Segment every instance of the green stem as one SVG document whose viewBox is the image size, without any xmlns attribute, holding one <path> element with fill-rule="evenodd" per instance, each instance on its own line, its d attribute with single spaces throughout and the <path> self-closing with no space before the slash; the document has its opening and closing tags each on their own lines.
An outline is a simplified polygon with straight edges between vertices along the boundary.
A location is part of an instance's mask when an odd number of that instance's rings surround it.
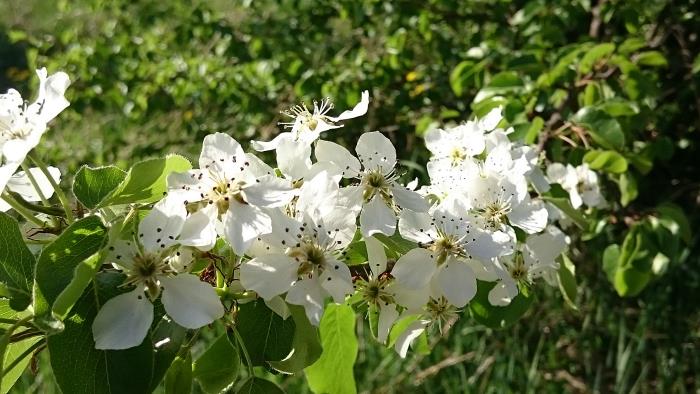
<svg viewBox="0 0 700 394">
<path fill-rule="evenodd" d="M 16 201 L 18 203 L 29 210 L 37 212 L 46 214 L 52 216 L 64 217 L 65 215 L 64 211 L 61 209 L 49 206 L 45 206 L 32 203 L 25 200 L 19 194 L 14 192 L 8 191 L 8 192 Z"/>
<path fill-rule="evenodd" d="M 43 335 L 43 332 L 35 329 L 33 327 L 19 333 L 15 334 L 10 337 L 10 342 L 12 343 L 22 341 L 22 340 L 36 336 Z"/>
<path fill-rule="evenodd" d="M 233 328 L 233 332 L 236 339 L 239 344 L 241 350 L 242 350 L 248 369 L 249 374 L 251 377 L 254 376 L 252 363 L 246 347 L 239 333 L 236 328 Z"/>
<path fill-rule="evenodd" d="M 18 357 L 11 362 L 2 372 L 0 376 L 4 376 L 16 366 L 25 358 L 39 348 L 46 345 L 44 341 L 39 341 L 27 349 Z"/>
<path fill-rule="evenodd" d="M 35 178 L 31 172 L 29 166 L 28 166 L 23 162 L 21 166 L 27 177 L 37 193 L 41 200 L 45 207 L 50 205 L 47 198 L 44 195 Z"/>
<path fill-rule="evenodd" d="M 49 181 L 61 203 L 66 213 L 66 219 L 69 224 L 74 223 L 74 218 L 72 210 L 68 199 L 63 191 L 59 186 L 48 170 L 48 168 L 44 162 L 34 152 L 30 152 L 28 156 L 35 165 L 40 168 Z"/>
<path fill-rule="evenodd" d="M 41 220 L 34 216 L 32 212 L 25 208 L 10 196 L 9 194 L 5 193 L 0 197 L 17 212 L 21 215 L 27 220 L 41 227 L 45 227 L 45 223 Z"/>
</svg>

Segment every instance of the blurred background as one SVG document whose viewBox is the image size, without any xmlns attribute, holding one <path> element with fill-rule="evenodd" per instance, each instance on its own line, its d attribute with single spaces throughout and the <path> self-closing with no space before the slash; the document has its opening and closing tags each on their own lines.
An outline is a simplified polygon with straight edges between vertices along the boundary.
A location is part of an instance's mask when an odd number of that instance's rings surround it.
<svg viewBox="0 0 700 394">
<path fill-rule="evenodd" d="M 269 139 L 279 131 L 280 111 L 300 102 L 330 97 L 339 112 L 357 103 L 361 90 L 371 90 L 369 115 L 346 123 L 344 128 L 327 133 L 327 137 L 352 148 L 360 132 L 382 130 L 395 142 L 408 178 L 427 179 L 423 169 L 428 157 L 421 139 L 427 129 L 462 121 L 502 105 L 508 122 L 529 142 L 545 144 L 547 158 L 578 165 L 589 143 L 598 144 L 596 137 L 586 139 L 575 126 L 577 112 L 585 107 L 603 108 L 607 115 L 601 128 L 615 126 L 626 136 L 619 150 L 631 164 L 627 174 L 604 178 L 605 193 L 618 203 L 608 212 L 594 213 L 593 227 L 573 243 L 571 257 L 576 267 L 578 291 L 568 303 L 556 288 L 536 287 L 537 300 L 522 320 L 501 330 L 483 328 L 466 315 L 426 354 L 413 354 L 403 361 L 362 334 L 355 372 L 358 389 L 364 392 L 495 392 L 697 392 L 700 373 L 700 261 L 696 232 L 698 223 L 700 96 L 700 3 L 695 0 L 566 1 L 348 0 L 164 1 L 132 0 L 2 0 L 0 10 L 0 92 L 14 86 L 25 96 L 36 89 L 35 67 L 66 71 L 74 81 L 67 94 L 72 105 L 54 122 L 39 151 L 68 175 L 84 164 L 116 164 L 124 168 L 138 159 L 174 152 L 196 159 L 204 136 L 217 130 L 231 134 L 246 147 L 250 139 Z M 604 264 L 603 251 L 609 244 L 621 244 L 630 227 L 662 203 L 674 204 L 686 220 L 681 241 L 676 237 L 663 269 L 650 272 L 642 289 L 622 298 Z M 11 392 L 57 392 L 45 354 L 39 356 Z M 289 393 L 305 392 L 303 375 L 277 379 Z"/>
</svg>

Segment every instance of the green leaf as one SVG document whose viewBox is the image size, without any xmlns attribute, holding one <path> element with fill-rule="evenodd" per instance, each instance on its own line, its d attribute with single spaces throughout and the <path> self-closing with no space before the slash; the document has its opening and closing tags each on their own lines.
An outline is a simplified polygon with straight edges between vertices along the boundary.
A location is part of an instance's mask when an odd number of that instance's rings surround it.
<svg viewBox="0 0 700 394">
<path fill-rule="evenodd" d="M 312 365 L 305 370 L 309 386 L 314 393 L 332 393 L 337 394 L 356 393 L 356 387 L 353 373 L 353 369 L 358 350 L 358 343 L 355 334 L 355 313 L 350 306 L 331 303 L 327 306 L 320 324 L 320 332 L 323 351 L 320 358 Z"/>
<path fill-rule="evenodd" d="M 562 255 L 562 262 L 560 263 L 557 277 L 560 290 L 567 304 L 568 305 L 575 310 L 579 310 L 575 304 L 577 295 L 577 285 L 575 275 L 575 266 L 566 255 Z"/>
<path fill-rule="evenodd" d="M 612 54 L 615 49 L 615 45 L 612 43 L 602 43 L 597 45 L 596 45 L 587 51 L 581 59 L 578 65 L 579 73 L 584 74 L 589 73 L 593 68 L 594 65 L 600 60 Z"/>
<path fill-rule="evenodd" d="M 38 342 L 44 338 L 39 337 L 33 337 L 17 342 L 6 344 L 4 355 L 1 364 L 2 368 L 6 368 L 26 351 Z M 17 381 L 31 361 L 31 355 L 24 358 L 20 361 L 11 369 L 3 374 L 0 386 L 0 394 L 4 394 L 8 392 Z M 6 299 L 0 299 L 0 318 L 18 320 L 29 315 L 29 311 L 18 312 L 13 310 L 10 306 L 10 301 Z M 6 332 L 10 325 L 6 323 L 0 323 L 0 332 Z"/>
<path fill-rule="evenodd" d="M 450 74 L 449 81 L 451 87 L 456 96 L 461 96 L 465 93 L 466 87 L 470 86 L 470 82 L 476 73 L 482 70 L 485 64 L 483 61 L 477 63 L 472 60 L 464 60 L 455 67 Z"/>
<path fill-rule="evenodd" d="M 618 121 L 602 110 L 590 106 L 581 108 L 570 120 L 586 128 L 595 142 L 604 148 L 620 150 L 624 148 L 625 142 L 625 136 Z"/>
<path fill-rule="evenodd" d="M 496 284 L 495 282 L 488 282 L 478 281 L 477 293 L 473 299 L 469 302 L 469 309 L 473 318 L 479 323 L 491 328 L 504 328 L 514 323 L 527 312 L 534 299 L 532 295 L 524 293 L 522 286 L 518 295 L 506 306 L 492 306 L 487 298 L 490 291 Z"/>
<path fill-rule="evenodd" d="M 314 363 L 321 355 L 323 350 L 320 343 L 317 328 L 311 325 L 306 315 L 303 307 L 296 305 L 288 305 L 291 315 L 294 320 L 296 326 L 292 346 L 293 352 L 290 357 L 282 361 L 273 361 L 269 362 L 274 369 L 291 374 L 300 372 L 305 368 Z"/>
<path fill-rule="evenodd" d="M 658 216 L 661 221 L 672 233 L 681 235 L 680 236 L 687 245 L 692 245 L 692 233 L 690 224 L 686 215 L 682 208 L 675 204 L 667 202 L 657 206 L 656 211 L 658 212 Z M 677 226 L 677 231 L 673 231 L 672 222 Z"/>
<path fill-rule="evenodd" d="M 193 378 L 191 352 L 188 351 L 184 358 L 178 356 L 173 362 L 167 372 L 164 382 L 164 389 L 166 394 L 190 394 L 192 391 Z"/>
<path fill-rule="evenodd" d="M 644 51 L 646 52 L 639 53 L 636 58 L 636 63 L 640 65 L 650 66 L 655 67 L 667 67 L 668 63 L 665 57 L 661 52 L 657 51 Z"/>
<path fill-rule="evenodd" d="M 638 195 L 638 188 L 636 178 L 631 173 L 627 172 L 621 174 L 618 184 L 620 190 L 621 196 L 620 201 L 623 206 L 627 206 L 632 201 L 636 199 Z"/>
<path fill-rule="evenodd" d="M 478 103 L 497 95 L 504 95 L 514 93 L 518 93 L 524 91 L 524 85 L 522 80 L 515 71 L 504 71 L 493 76 L 486 87 L 482 88 L 476 95 L 472 103 Z"/>
<path fill-rule="evenodd" d="M 204 391 L 208 393 L 219 393 L 234 382 L 237 377 L 239 372 L 240 362 L 238 347 L 233 345 L 227 334 L 223 334 L 195 361 L 192 370 L 192 375 L 199 383 Z"/>
<path fill-rule="evenodd" d="M 5 213 L 0 212 L 0 282 L 6 289 L 9 293 L 10 302 L 9 305 L 15 310 L 21 311 L 27 308 L 31 302 L 31 290 L 36 262 L 34 257 L 25 244 L 17 221 Z"/>
<path fill-rule="evenodd" d="M 242 386 L 238 389 L 237 394 L 284 394 L 284 391 L 278 386 L 274 383 L 268 380 L 253 376 L 246 380 Z"/>
<path fill-rule="evenodd" d="M 380 242 L 385 245 L 389 254 L 394 254 L 393 258 L 400 256 L 417 247 L 417 244 L 411 241 L 407 240 L 400 236 L 400 235 L 397 231 L 393 236 L 388 236 L 379 233 L 374 235 Z"/>
<path fill-rule="evenodd" d="M 167 189 L 166 181 L 169 174 L 176 172 L 183 172 L 191 169 L 191 165 L 189 161 L 183 157 L 178 155 L 169 155 L 164 158 L 151 159 L 140 162 L 134 165 L 129 171 L 125 178 L 114 191 L 101 201 L 98 207 L 103 207 L 113 205 L 136 203 L 148 203 L 156 201 L 161 198 Z"/>
<path fill-rule="evenodd" d="M 589 165 L 592 170 L 599 170 L 611 173 L 621 174 L 627 171 L 628 165 L 627 160 L 620 154 L 614 151 L 593 150 L 586 153 L 583 158 L 583 161 Z"/>
<path fill-rule="evenodd" d="M 151 391 L 156 389 L 168 371 L 171 365 L 178 355 L 183 344 L 187 337 L 187 329 L 180 326 L 168 317 L 165 316 L 165 310 L 159 302 L 156 306 L 155 320 L 159 322 L 152 327 L 151 340 L 157 350 L 154 352 L 153 367 L 153 371 L 151 381 Z"/>
<path fill-rule="evenodd" d="M 582 229 L 586 229 L 588 226 L 586 219 L 580 211 L 574 208 L 571 204 L 568 192 L 562 188 L 560 184 L 552 184 L 550 190 L 542 195 L 542 199 L 551 203 L 554 205 L 571 219 L 576 225 Z"/>
<path fill-rule="evenodd" d="M 266 361 L 279 361 L 285 359 L 292 350 L 295 331 L 295 320 L 290 318 L 284 319 L 268 308 L 262 298 L 257 300 L 241 305 L 238 313 L 237 330 L 243 341 L 254 366 L 264 365 Z"/>
<path fill-rule="evenodd" d="M 91 168 L 87 166 L 83 166 L 78 171 L 75 176 L 73 183 L 73 192 L 77 199 L 87 208 L 92 209 L 98 206 L 102 200 L 106 197 L 123 182 L 127 173 L 115 166 L 110 166 Z"/>
<path fill-rule="evenodd" d="M 621 253 L 619 245 L 615 244 L 611 244 L 606 247 L 603 254 L 603 269 L 608 279 L 613 284 L 615 279 L 615 274 L 617 270 L 619 262 L 619 258 Z"/>
<path fill-rule="evenodd" d="M 695 58 L 693 62 L 692 69 L 692 74 L 696 74 L 700 73 L 700 52 Z"/>
<path fill-rule="evenodd" d="M 64 316 L 80 297 L 102 263 L 98 253 L 102 247 L 107 235 L 106 229 L 99 218 L 95 216 L 89 216 L 78 221 L 69 226 L 61 235 L 43 249 L 37 262 L 34 292 L 34 307 L 36 316 L 49 315 L 52 310 L 59 316 Z"/>
<path fill-rule="evenodd" d="M 614 279 L 614 287 L 618 294 L 623 297 L 629 297 L 638 295 L 646 286 L 652 278 L 654 276 L 649 272 L 641 271 L 632 266 L 617 269 Z"/>
<path fill-rule="evenodd" d="M 596 105 L 596 108 L 600 109 L 604 111 L 609 115 L 613 117 L 630 116 L 636 115 L 640 112 L 638 104 L 632 101 L 625 100 L 620 98 L 612 98 Z"/>
<path fill-rule="evenodd" d="M 65 321 L 65 329 L 61 333 L 47 337 L 52 370 L 61 391 L 65 393 L 81 393 L 85 394 L 98 393 L 114 394 L 119 393 L 150 393 L 154 359 L 153 344 L 148 336 L 141 345 L 125 350 L 96 350 L 92 332 L 92 323 L 100 307 L 109 299 L 123 291 L 119 286 L 123 283 L 124 275 L 112 272 L 103 272 L 96 276 L 92 286 L 89 286 L 72 310 L 70 315 Z"/>
</svg>

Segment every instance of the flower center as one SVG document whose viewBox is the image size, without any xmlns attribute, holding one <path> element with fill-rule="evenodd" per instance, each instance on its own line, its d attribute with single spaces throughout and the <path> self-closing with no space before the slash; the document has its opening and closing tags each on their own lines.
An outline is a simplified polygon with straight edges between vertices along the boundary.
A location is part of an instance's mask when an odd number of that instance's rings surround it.
<svg viewBox="0 0 700 394">
<path fill-rule="evenodd" d="M 495 201 L 485 206 L 482 210 L 482 214 L 487 223 L 487 225 L 493 228 L 497 227 L 506 222 L 507 214 L 511 212 L 511 204 L 507 202 L 499 201 Z"/>
<path fill-rule="evenodd" d="M 244 182 L 238 181 L 236 182 L 217 178 L 212 175 L 212 177 L 215 181 L 215 185 L 203 198 L 208 201 L 209 204 L 216 204 L 219 215 L 222 215 L 228 211 L 229 207 L 229 203 L 232 198 L 242 204 L 247 204 L 241 194 L 241 190 Z"/>
<path fill-rule="evenodd" d="M 298 271 L 298 276 L 311 275 L 315 269 L 319 273 L 323 271 L 327 262 L 325 249 L 307 237 L 304 237 L 297 247 L 290 248 L 287 253 L 288 256 L 293 258 L 300 263 Z"/>
<path fill-rule="evenodd" d="M 466 153 L 459 147 L 454 147 L 451 152 L 449 156 L 452 164 L 452 166 L 456 166 L 466 159 L 467 157 Z"/>
<path fill-rule="evenodd" d="M 380 193 L 389 203 L 390 199 L 390 188 L 392 180 L 391 175 L 388 177 L 383 174 L 379 169 L 366 171 L 362 178 L 361 183 L 364 189 L 363 196 L 365 202 L 369 202 L 373 198 L 375 194 Z"/>
<path fill-rule="evenodd" d="M 439 265 L 445 262 L 450 255 L 464 257 L 466 253 L 461 243 L 457 237 L 453 235 L 443 233 L 439 231 L 439 238 L 428 248 L 435 253 Z"/>
<path fill-rule="evenodd" d="M 159 283 L 158 277 L 172 272 L 166 261 L 157 255 L 148 253 L 149 254 L 137 254 L 133 259 L 133 267 L 127 273 L 127 279 L 122 286 L 133 285 L 143 285 L 146 289 L 148 296 L 153 300 L 157 298 L 161 289 Z"/>
<path fill-rule="evenodd" d="M 389 279 L 385 277 L 382 278 L 365 280 L 366 279 L 358 279 L 355 285 L 363 300 L 369 304 L 373 304 L 378 306 L 381 304 L 387 304 L 394 303 L 394 299 L 392 294 L 386 290 L 386 286 L 388 285 Z"/>
<path fill-rule="evenodd" d="M 443 296 L 438 299 L 431 299 L 426 306 L 427 311 L 433 321 L 437 322 L 441 328 L 451 324 L 458 318 L 458 312 L 457 308 L 450 304 Z"/>
<path fill-rule="evenodd" d="M 508 272 L 513 279 L 518 282 L 527 281 L 528 279 L 528 268 L 525 264 L 524 259 L 521 252 L 517 252 L 513 257 L 512 261 L 507 265 Z"/>
</svg>

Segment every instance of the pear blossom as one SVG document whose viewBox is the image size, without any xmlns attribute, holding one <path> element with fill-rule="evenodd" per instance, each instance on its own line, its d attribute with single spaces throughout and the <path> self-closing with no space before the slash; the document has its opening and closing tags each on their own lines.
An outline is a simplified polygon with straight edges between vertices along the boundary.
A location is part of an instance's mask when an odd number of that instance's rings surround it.
<svg viewBox="0 0 700 394">
<path fill-rule="evenodd" d="M 556 260 L 566 248 L 566 235 L 554 226 L 548 226 L 543 233 L 528 236 L 525 244 L 521 245 L 516 253 L 498 258 L 499 275 L 500 280 L 489 293 L 488 298 L 491 305 L 502 306 L 508 305 L 519 292 L 519 286 L 527 286 L 533 283 L 536 279 L 541 277 L 549 284 L 553 286 L 557 284 L 556 277 L 559 264 Z"/>
<path fill-rule="evenodd" d="M 390 330 L 393 324 L 399 316 L 393 293 L 393 288 L 395 284 L 387 271 L 387 257 L 384 249 L 384 245 L 374 237 L 371 236 L 364 239 L 368 255 L 367 264 L 370 270 L 367 279 L 358 279 L 355 284 L 355 288 L 362 298 L 368 305 L 376 307 L 378 311 L 377 336 L 377 340 L 381 343 L 386 343 Z"/>
<path fill-rule="evenodd" d="M 601 208 L 605 206 L 605 201 L 601 193 L 597 173 L 591 170 L 587 164 L 582 164 L 576 167 L 569 164 L 565 166 L 560 163 L 553 163 L 547 167 L 546 175 L 551 183 L 558 183 L 568 192 L 572 207 L 578 208 L 584 205 L 593 208 Z"/>
<path fill-rule="evenodd" d="M 466 195 L 469 206 L 486 228 L 494 230 L 503 230 L 505 226 L 512 225 L 520 228 L 529 234 L 533 234 L 542 231 L 546 226 L 548 213 L 542 200 L 530 198 L 524 178 L 517 176 L 508 177 L 500 176 L 494 173 L 485 173 L 470 182 L 471 186 Z"/>
<path fill-rule="evenodd" d="M 211 229 L 208 233 L 212 235 L 211 243 L 215 241 L 216 233 L 225 237 L 237 254 L 241 255 L 245 253 L 253 241 L 261 234 L 269 234 L 272 230 L 272 221 L 265 209 L 283 206 L 290 202 L 295 193 L 290 181 L 276 177 L 272 169 L 255 156 L 245 153 L 238 142 L 227 134 L 215 133 L 205 137 L 199 161 L 199 169 L 191 170 L 186 173 L 171 174 L 168 179 L 169 195 L 165 198 L 175 199 L 192 209 L 200 209 L 208 215 Z"/>
<path fill-rule="evenodd" d="M 470 121 L 447 130 L 439 129 L 435 129 L 428 132 L 425 137 L 425 141 L 426 147 L 433 155 L 432 159 L 436 161 L 444 161 L 453 167 L 457 166 L 463 161 L 470 157 L 480 155 L 486 147 L 486 141 L 485 134 L 495 129 L 502 119 L 501 108 L 499 107 L 490 111 L 484 118 Z"/>
<path fill-rule="evenodd" d="M 48 123 L 70 104 L 63 95 L 70 83 L 69 77 L 63 71 L 48 76 L 46 69 L 42 68 L 36 71 L 40 81 L 38 93 L 36 100 L 30 104 L 23 100 L 20 94 L 15 89 L 10 89 L 7 93 L 0 95 L 0 193 L 4 190 L 6 185 L 24 160 L 26 156 L 39 142 L 47 127 Z"/>
<path fill-rule="evenodd" d="M 42 196 L 47 199 L 53 195 L 54 189 L 45 174 L 38 168 L 30 168 L 29 172 L 36 183 L 37 190 L 27 174 L 23 171 L 18 172 L 11 177 L 7 183 L 5 190 L 19 194 L 25 201 L 32 202 L 36 202 L 41 201 Z M 48 171 L 55 182 L 59 184 L 61 175 L 60 170 L 55 167 L 48 167 Z M 4 200 L 0 199 L 0 211 L 5 212 L 11 208 Z"/>
<path fill-rule="evenodd" d="M 351 110 L 347 110 L 336 117 L 327 114 L 334 107 L 330 99 L 324 99 L 319 103 L 314 101 L 312 111 L 304 104 L 294 106 L 289 110 L 282 113 L 292 120 L 289 122 L 280 123 L 286 128 L 291 131 L 281 133 L 272 140 L 267 142 L 261 141 L 252 141 L 252 147 L 257 151 L 266 151 L 277 149 L 281 141 L 288 139 L 303 145 L 308 145 L 317 140 L 322 132 L 342 127 L 338 122 L 362 116 L 367 112 L 369 103 L 369 92 L 366 90 L 361 93 L 361 100 Z"/>
<path fill-rule="evenodd" d="M 340 145 L 331 142 L 320 140 L 316 146 L 315 155 L 319 162 L 330 162 L 339 168 L 343 177 L 357 179 L 359 184 L 344 188 L 343 192 L 346 197 L 351 208 L 360 211 L 360 226 L 363 236 L 368 237 L 380 233 L 386 235 L 392 235 L 395 231 L 398 212 L 405 209 L 421 212 L 427 211 L 428 205 L 422 196 L 400 184 L 397 180 L 396 167 L 396 151 L 391 141 L 379 132 L 369 132 L 361 135 L 356 146 L 357 158 Z"/>
<path fill-rule="evenodd" d="M 262 298 L 269 300 L 276 296 L 286 293 L 285 299 L 288 303 L 303 306 L 311 323 L 315 325 L 319 325 L 323 312 L 324 300 L 329 296 L 337 303 L 344 302 L 345 296 L 354 292 L 349 267 L 342 261 L 344 252 L 356 233 L 356 219 L 353 212 L 334 203 L 338 196 L 338 188 L 333 179 L 327 173 L 323 172 L 304 184 L 300 193 L 292 217 L 281 210 L 269 210 L 274 224 L 271 233 L 259 235 L 259 244 L 254 246 L 249 253 L 255 257 L 240 267 L 241 283 L 245 288 L 256 291 Z"/>
<path fill-rule="evenodd" d="M 121 287 L 133 288 L 108 300 L 100 309 L 92 325 L 92 330 L 96 349 L 126 349 L 139 345 L 145 338 L 153 319 L 153 303 L 159 296 L 167 314 L 177 323 L 186 328 L 195 329 L 211 323 L 223 315 L 224 309 L 213 287 L 188 271 L 193 260 L 191 249 L 180 245 L 192 243 L 192 239 L 181 238 L 182 229 L 197 227 L 204 231 L 204 227 L 190 224 L 201 220 L 196 214 L 187 217 L 184 206 L 163 198 L 140 223 L 136 240 L 114 240 L 108 248 L 107 260 L 127 276 Z M 190 230 L 191 235 L 198 232 Z"/>
</svg>

